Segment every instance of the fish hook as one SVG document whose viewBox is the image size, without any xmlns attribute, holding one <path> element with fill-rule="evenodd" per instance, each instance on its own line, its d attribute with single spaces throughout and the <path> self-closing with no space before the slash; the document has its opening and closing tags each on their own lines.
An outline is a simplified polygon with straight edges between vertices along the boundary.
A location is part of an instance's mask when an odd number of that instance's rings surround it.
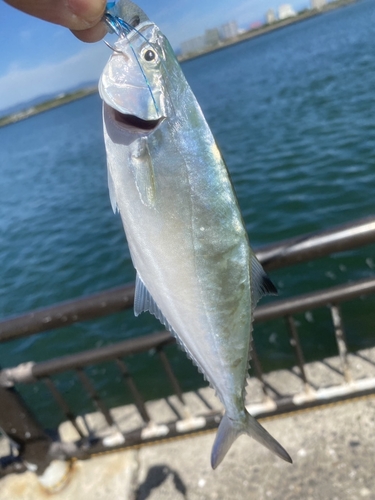
<svg viewBox="0 0 375 500">
<path fill-rule="evenodd" d="M 105 40 L 102 41 L 106 44 L 107 48 L 108 46 L 113 52 L 117 53 L 122 54 L 124 53 L 122 51 L 117 49 L 110 44 L 110 43 Z"/>
<path fill-rule="evenodd" d="M 106 25 L 107 29 L 109 33 L 113 33 L 120 37 L 120 36 L 123 37 L 124 35 L 123 31 L 120 26 L 118 22 L 116 17 L 106 12 L 103 17 L 103 21 Z"/>
<path fill-rule="evenodd" d="M 107 12 L 106 12 L 103 18 L 109 32 L 115 34 L 121 38 L 126 38 L 129 33 L 134 30 L 138 34 L 148 43 L 149 43 L 141 33 L 132 26 L 127 23 L 122 19 Z M 132 50 L 141 72 L 145 80 L 146 84 L 148 88 L 153 101 L 153 103 L 158 114 L 159 110 L 156 101 L 146 75 L 143 68 L 131 43 L 130 44 L 131 50 Z M 103 40 L 106 45 L 116 53 L 124 54 L 122 51 L 117 49 L 110 44 L 105 40 Z"/>
</svg>

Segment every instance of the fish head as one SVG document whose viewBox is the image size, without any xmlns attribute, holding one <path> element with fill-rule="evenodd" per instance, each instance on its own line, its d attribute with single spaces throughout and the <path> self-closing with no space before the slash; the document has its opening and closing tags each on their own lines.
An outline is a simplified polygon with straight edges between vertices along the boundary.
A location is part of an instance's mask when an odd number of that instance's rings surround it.
<svg viewBox="0 0 375 500">
<path fill-rule="evenodd" d="M 165 86 L 163 77 L 165 56 L 164 49 L 164 37 L 157 26 L 153 23 L 147 20 L 132 29 L 125 35 L 119 37 L 113 47 L 113 53 L 104 69 L 99 82 L 99 93 L 105 104 L 114 110 L 114 116 L 116 120 L 125 124 L 152 129 L 166 117 Z"/>
</svg>

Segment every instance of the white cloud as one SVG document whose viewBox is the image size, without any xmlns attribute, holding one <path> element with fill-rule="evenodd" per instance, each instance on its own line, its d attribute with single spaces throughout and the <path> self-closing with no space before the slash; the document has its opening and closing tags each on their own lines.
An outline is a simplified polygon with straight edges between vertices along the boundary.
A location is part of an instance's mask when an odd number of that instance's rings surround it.
<svg viewBox="0 0 375 500">
<path fill-rule="evenodd" d="M 27 69 L 22 69 L 15 61 L 6 73 L 0 77 L 0 110 L 5 109 L 19 103 L 36 97 L 40 95 L 63 91 L 83 82 L 98 79 L 103 68 L 110 54 L 108 48 L 101 44 L 97 44 L 88 46 L 73 56 L 63 61 L 50 64 L 43 64 L 33 68 Z"/>
</svg>

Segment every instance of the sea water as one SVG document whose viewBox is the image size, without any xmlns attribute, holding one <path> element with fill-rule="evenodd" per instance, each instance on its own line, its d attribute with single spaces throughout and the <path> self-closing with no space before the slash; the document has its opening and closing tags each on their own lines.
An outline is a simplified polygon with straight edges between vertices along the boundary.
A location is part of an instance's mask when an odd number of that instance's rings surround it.
<svg viewBox="0 0 375 500">
<path fill-rule="evenodd" d="M 253 248 L 286 238 L 348 222 L 374 213 L 375 173 L 375 6 L 372 0 L 362 1 L 187 62 L 182 67 L 199 101 L 227 162 Z M 97 94 L 0 129 L 0 317 L 4 318 L 131 282 L 135 277 L 119 216 L 112 213 L 108 196 L 100 101 Z M 95 321 L 86 322 L 0 345 L 0 364 L 3 368 L 27 361 L 39 361 L 72 353 L 160 330 L 162 326 L 147 313 L 135 319 L 131 310 Z M 270 273 L 282 298 L 317 290 L 373 275 L 375 266 L 374 245 Z M 316 359 L 336 352 L 329 311 L 320 311 L 298 316 L 297 321 L 306 358 Z M 284 323 L 274 321 L 254 328 L 255 342 L 266 370 L 291 365 L 294 360 Z M 343 307 L 346 333 L 351 350 L 375 344 L 373 302 L 369 300 Z M 170 391 L 162 369 L 149 353 L 130 361 L 130 368 L 148 398 Z M 129 397 L 113 365 L 105 364 L 88 370 L 100 393 L 111 404 L 121 404 Z M 201 377 L 182 352 L 169 347 L 172 363 L 186 390 L 203 383 Z M 60 388 L 75 408 L 87 409 L 88 402 L 72 372 L 59 377 Z M 39 408 L 53 414 L 51 399 L 41 386 L 25 392 L 25 397 Z"/>
</svg>

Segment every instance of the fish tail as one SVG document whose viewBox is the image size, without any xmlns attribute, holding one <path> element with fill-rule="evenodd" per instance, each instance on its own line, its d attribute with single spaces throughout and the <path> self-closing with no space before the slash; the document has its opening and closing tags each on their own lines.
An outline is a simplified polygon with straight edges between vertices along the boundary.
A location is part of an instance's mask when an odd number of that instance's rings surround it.
<svg viewBox="0 0 375 500">
<path fill-rule="evenodd" d="M 235 428 L 232 421 L 224 414 L 220 423 L 212 450 L 211 457 L 211 466 L 214 470 L 220 464 L 229 450 L 231 446 L 236 439 L 242 432 Z"/>
<path fill-rule="evenodd" d="M 245 433 L 256 440 L 285 461 L 292 463 L 292 459 L 282 446 L 261 426 L 257 420 L 248 413 L 245 408 L 245 418 L 243 422 L 231 420 L 225 413 L 219 426 L 214 444 L 212 449 L 211 460 L 211 465 L 213 469 L 217 468 L 223 459 L 233 443 L 239 435 Z"/>
</svg>

